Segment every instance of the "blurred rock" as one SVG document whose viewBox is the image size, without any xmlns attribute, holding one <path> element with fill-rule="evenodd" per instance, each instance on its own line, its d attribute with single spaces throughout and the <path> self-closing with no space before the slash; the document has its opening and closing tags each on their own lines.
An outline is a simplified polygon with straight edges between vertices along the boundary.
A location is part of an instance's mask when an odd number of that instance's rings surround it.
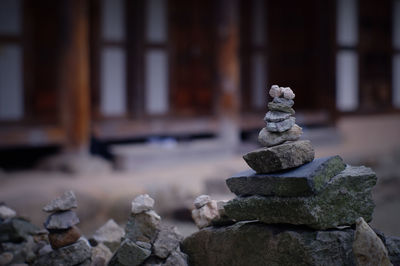
<svg viewBox="0 0 400 266">
<path fill-rule="evenodd" d="M 385 238 L 385 243 L 388 253 L 390 259 L 392 263 L 396 265 L 400 265 L 400 237 L 390 236 Z"/>
<path fill-rule="evenodd" d="M 369 266 L 381 265 L 382 266 L 390 266 L 392 265 L 389 259 L 387 250 L 382 241 L 369 226 L 362 217 L 361 217 L 356 220 L 356 228 L 354 240 L 353 245 L 353 252 L 356 259 L 358 265 Z"/>
<path fill-rule="evenodd" d="M 285 104 L 286 103 L 280 102 L 281 103 L 275 102 L 269 102 L 268 105 L 268 109 L 271 111 L 278 111 L 282 112 L 289 113 L 292 115 L 296 114 L 295 113 L 294 109 Z"/>
<path fill-rule="evenodd" d="M 269 147 L 278 145 L 283 143 L 286 141 L 295 141 L 299 139 L 302 134 L 302 128 L 300 127 L 296 124 L 294 124 L 290 129 L 284 132 L 279 133 L 273 132 L 269 132 L 267 128 L 263 128 L 260 132 L 258 136 L 258 140 L 261 145 L 265 147 Z"/>
<path fill-rule="evenodd" d="M 292 107 L 294 105 L 294 101 L 292 100 L 280 97 L 274 97 L 272 102 L 277 104 L 281 104 L 286 106 L 288 107 Z"/>
<path fill-rule="evenodd" d="M 4 252 L 0 254 L 0 265 L 5 265 L 9 264 L 13 261 L 14 255 L 13 257 L 13 253 L 9 252 Z"/>
<path fill-rule="evenodd" d="M 269 95 L 274 98 L 276 97 L 280 97 L 282 94 L 282 88 L 277 85 L 272 85 L 270 90 L 269 91 Z"/>
<path fill-rule="evenodd" d="M 202 207 L 207 204 L 207 203 L 211 201 L 211 197 L 208 195 L 201 195 L 197 197 L 194 201 L 194 205 L 196 209 L 198 209 Z"/>
<path fill-rule="evenodd" d="M 75 226 L 71 226 L 73 227 L 63 230 L 50 231 L 49 236 L 48 234 L 49 241 L 53 249 L 57 249 L 74 243 L 75 242 L 81 237 L 81 233 L 79 229 Z"/>
<path fill-rule="evenodd" d="M 153 210 L 154 205 L 154 201 L 148 194 L 144 194 L 136 197 L 132 202 L 132 208 L 131 210 L 133 214 L 137 214 L 146 211 Z"/>
<path fill-rule="evenodd" d="M 188 256 L 182 252 L 181 253 L 178 249 L 177 251 L 172 251 L 171 253 L 163 265 L 166 266 L 188 266 Z"/>
<path fill-rule="evenodd" d="M 54 229 L 67 229 L 79 223 L 79 219 L 77 215 L 74 211 L 64 211 L 62 212 L 56 212 L 52 214 L 49 216 L 44 224 L 45 228 L 49 230 Z"/>
<path fill-rule="evenodd" d="M 292 128 L 292 127 L 295 123 L 295 119 L 294 117 L 290 117 L 280 122 L 267 122 L 267 123 L 266 127 L 269 132 L 284 132 Z"/>
<path fill-rule="evenodd" d="M 157 236 L 161 219 L 158 214 L 151 210 L 137 214 L 131 214 L 126 225 L 125 232 L 125 238 L 129 239 L 134 242 L 138 241 L 149 242 L 153 242 Z"/>
<path fill-rule="evenodd" d="M 280 122 L 285 120 L 289 118 L 290 118 L 291 114 L 283 112 L 277 111 L 271 111 L 267 112 L 264 118 L 264 121 L 269 122 Z"/>
<path fill-rule="evenodd" d="M 39 229 L 39 228 L 27 221 L 21 218 L 10 218 L 12 219 L 7 219 L 0 223 L 0 243 L 3 242 L 20 242 L 25 241 L 29 238 L 27 237 L 34 235 Z"/>
<path fill-rule="evenodd" d="M 43 206 L 43 211 L 48 212 L 66 211 L 71 209 L 73 208 L 77 208 L 77 201 L 75 195 L 73 191 L 66 191 L 62 196 L 55 199 L 54 199 L 44 207 Z"/>
<path fill-rule="evenodd" d="M 99 243 L 99 244 L 91 249 L 91 256 L 92 266 L 98 266 L 105 265 L 108 263 L 112 256 L 113 255 L 110 249 L 102 243 Z"/>
<path fill-rule="evenodd" d="M 211 200 L 206 203 L 206 204 L 199 208 L 197 208 L 192 210 L 192 217 L 195 222 L 196 226 L 201 229 L 202 228 L 209 226 L 214 219 L 218 219 L 219 217 L 218 207 L 216 202 L 215 200 Z"/>
<path fill-rule="evenodd" d="M 134 266 L 142 264 L 150 255 L 151 251 L 147 249 L 145 249 L 139 246 L 132 241 L 128 239 L 125 239 L 121 244 L 121 245 L 114 254 L 110 261 L 108 265 L 111 266 L 115 266 L 119 265 L 124 266 Z"/>
<path fill-rule="evenodd" d="M 183 239 L 182 235 L 179 233 L 178 229 L 174 226 L 162 226 L 160 232 L 159 232 L 155 241 L 153 244 L 153 253 L 158 257 L 164 259 L 168 257 L 170 253 L 178 247 L 180 243 Z"/>
<path fill-rule="evenodd" d="M 14 218 L 16 216 L 16 212 L 12 209 L 4 205 L 0 205 L 0 219 L 6 220 L 4 219 Z"/>
<path fill-rule="evenodd" d="M 121 242 L 121 240 L 125 233 L 125 230 L 121 227 L 112 219 L 110 219 L 102 226 L 96 231 L 92 237 L 93 240 L 97 243 L 102 243 L 106 246 L 113 252 L 117 249 Z"/>
<path fill-rule="evenodd" d="M 295 97 L 295 95 L 291 89 L 292 88 L 287 87 L 283 87 L 281 90 L 284 98 L 289 100 L 293 100 Z"/>
</svg>

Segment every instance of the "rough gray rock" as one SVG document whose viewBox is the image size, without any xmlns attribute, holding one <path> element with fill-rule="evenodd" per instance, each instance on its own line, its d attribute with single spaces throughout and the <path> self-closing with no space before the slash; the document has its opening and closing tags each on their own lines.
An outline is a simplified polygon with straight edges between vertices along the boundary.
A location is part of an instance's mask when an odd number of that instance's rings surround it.
<svg viewBox="0 0 400 266">
<path fill-rule="evenodd" d="M 267 148 L 261 148 L 250 152 L 244 155 L 243 157 L 247 164 L 258 173 L 269 173 L 279 171 L 296 167 L 312 161 L 314 158 L 314 151 L 310 141 L 306 140 L 301 141 L 289 142 L 283 144 Z"/>
<path fill-rule="evenodd" d="M 286 106 L 290 108 L 291 107 L 294 105 L 294 101 L 293 100 L 280 97 L 274 97 L 272 102 L 277 104 L 281 104 Z"/>
<path fill-rule="evenodd" d="M 268 131 L 273 132 L 284 132 L 290 129 L 295 123 L 295 117 L 289 117 L 289 118 L 279 122 L 267 122 L 267 123 L 266 127 Z"/>
<path fill-rule="evenodd" d="M 194 204 L 195 208 L 199 209 L 200 208 L 207 204 L 207 203 L 211 201 L 211 199 L 209 195 L 202 195 L 198 196 L 194 201 Z"/>
<path fill-rule="evenodd" d="M 264 128 L 259 132 L 258 139 L 259 142 L 262 146 L 267 147 L 275 146 L 283 143 L 286 141 L 295 141 L 299 139 L 303 132 L 302 133 L 302 128 L 300 127 L 296 124 L 294 124 L 290 129 L 284 132 L 278 133 L 274 132 L 270 132 L 265 128 Z"/>
<path fill-rule="evenodd" d="M 59 230 L 51 231 L 48 236 L 49 241 L 53 249 L 57 249 L 74 243 L 75 242 L 81 237 L 81 233 L 79 229 L 75 226 L 71 226 L 73 227 L 63 230 Z"/>
<path fill-rule="evenodd" d="M 4 252 L 0 254 L 0 265 L 6 265 L 10 264 L 13 260 L 14 256 L 13 253 L 9 252 Z"/>
<path fill-rule="evenodd" d="M 353 229 L 322 231 L 306 230 L 300 227 L 280 225 L 268 225 L 257 222 L 240 222 L 227 227 L 208 227 L 197 232 L 185 239 L 182 245 L 182 249 L 189 257 L 189 264 L 195 266 L 209 265 L 218 266 L 238 266 L 251 265 L 264 266 L 301 265 L 335 265 L 339 266 L 346 265 L 355 265 L 354 258 L 351 247 L 354 233 Z"/>
<path fill-rule="evenodd" d="M 106 246 L 113 252 L 117 249 L 121 242 L 121 240 L 125 233 L 124 229 L 117 224 L 113 219 L 110 219 L 93 234 L 91 241 L 92 241 L 92 239 L 97 243 L 102 243 Z"/>
<path fill-rule="evenodd" d="M 357 262 L 357 265 L 370 266 L 380 265 L 381 266 L 390 266 L 392 265 L 389 259 L 387 250 L 382 241 L 377 235 L 369 226 L 362 217 L 361 217 L 356 220 L 356 230 L 354 240 L 352 247 L 353 249 L 353 253 Z"/>
<path fill-rule="evenodd" d="M 0 205 L 0 222 L 2 218 L 4 221 L 5 219 L 14 218 L 16 216 L 16 212 L 12 209 L 4 205 Z"/>
<path fill-rule="evenodd" d="M 389 257 L 392 263 L 396 265 L 400 265 L 400 237 L 396 237 L 392 236 L 391 238 L 390 236 L 385 238 L 385 244 L 388 251 Z"/>
<path fill-rule="evenodd" d="M 96 265 L 106 265 L 111 258 L 112 257 L 112 253 L 110 249 L 102 243 L 99 243 L 97 246 L 93 247 L 92 248 L 91 257 L 91 261 Z"/>
<path fill-rule="evenodd" d="M 164 266 L 188 266 L 188 256 L 178 250 L 176 251 L 172 251 L 171 253 L 163 265 Z"/>
<path fill-rule="evenodd" d="M 323 229 L 336 228 L 342 225 L 353 225 L 358 217 L 362 217 L 367 221 L 371 220 L 374 207 L 375 206 L 371 195 L 371 191 L 375 184 L 377 179 L 375 173 L 369 168 L 363 166 L 357 167 L 348 166 L 341 173 L 332 178 L 322 190 L 316 195 L 305 197 L 285 197 L 271 196 L 267 197 L 261 196 L 239 197 L 232 200 L 227 203 L 224 208 L 226 213 L 229 217 L 238 221 L 251 220 L 259 220 L 265 223 L 271 224 L 278 223 L 285 223 L 299 225 L 306 225 L 315 229 Z"/>
<path fill-rule="evenodd" d="M 163 226 L 158 234 L 157 238 L 153 244 L 153 253 L 158 257 L 164 259 L 168 257 L 170 253 L 178 247 L 180 243 L 183 239 L 182 235 L 179 233 L 177 228 L 173 226 Z"/>
<path fill-rule="evenodd" d="M 132 202 L 131 205 L 131 212 L 134 214 L 138 214 L 147 211 L 153 210 L 154 204 L 154 199 L 153 199 L 147 194 L 137 196 Z"/>
<path fill-rule="evenodd" d="M 132 241 L 128 239 L 125 239 L 121 244 L 121 245 L 114 254 L 110 261 L 108 265 L 111 266 L 134 266 L 142 264 L 150 255 L 151 251 L 147 249 L 145 249 L 137 245 Z"/>
<path fill-rule="evenodd" d="M 288 113 L 292 115 L 296 114 L 295 113 L 294 109 L 290 107 L 284 103 L 280 103 L 272 101 L 274 102 L 268 102 L 268 109 L 271 111 L 278 111 Z"/>
<path fill-rule="evenodd" d="M 196 226 L 199 228 L 203 228 L 210 225 L 211 224 L 213 220 L 220 218 L 219 216 L 219 212 L 218 208 L 217 203 L 215 200 L 211 200 L 205 205 L 200 208 L 192 210 L 192 217 L 195 222 Z"/>
<path fill-rule="evenodd" d="M 227 179 L 226 182 L 231 192 L 241 196 L 252 195 L 275 196 L 293 197 L 294 196 L 309 196 L 318 193 L 327 183 L 330 179 L 344 170 L 346 166 L 342 159 L 338 156 L 332 156 L 330 157 L 318 158 L 309 163 L 303 165 L 299 167 L 287 171 L 269 174 L 258 174 L 251 170 L 244 171 Z"/>
<path fill-rule="evenodd" d="M 91 258 L 91 249 L 86 240 L 82 239 L 71 245 L 66 246 L 48 253 L 38 258 L 33 265 L 38 266 L 49 266 L 60 265 L 69 266 L 78 265 L 85 262 Z"/>
<path fill-rule="evenodd" d="M 278 122 L 283 121 L 291 117 L 291 114 L 283 112 L 277 111 L 270 111 L 268 112 L 267 112 L 264 118 L 264 121 L 269 122 Z"/>
<path fill-rule="evenodd" d="M 71 209 L 73 208 L 77 208 L 77 202 L 76 197 L 73 191 L 66 191 L 62 196 L 55 199 L 54 199 L 44 207 L 43 206 L 43 211 L 48 212 L 66 211 Z"/>
<path fill-rule="evenodd" d="M 153 242 L 157 236 L 159 230 L 161 218 L 153 211 L 149 211 L 137 214 L 132 214 L 129 218 L 125 230 L 125 237 L 135 242 L 138 241 L 149 242 Z"/>
<path fill-rule="evenodd" d="M 49 230 L 54 229 L 67 229 L 79 223 L 79 219 L 77 215 L 74 211 L 64 211 L 62 212 L 56 212 L 52 214 L 49 216 L 44 224 L 45 228 Z"/>
<path fill-rule="evenodd" d="M 25 220 L 21 218 L 12 218 L 6 220 L 1 223 L 0 224 L 0 243 L 5 242 L 15 242 L 15 243 L 24 241 L 28 239 L 28 237 L 34 235 L 39 229 L 38 227 Z"/>
</svg>

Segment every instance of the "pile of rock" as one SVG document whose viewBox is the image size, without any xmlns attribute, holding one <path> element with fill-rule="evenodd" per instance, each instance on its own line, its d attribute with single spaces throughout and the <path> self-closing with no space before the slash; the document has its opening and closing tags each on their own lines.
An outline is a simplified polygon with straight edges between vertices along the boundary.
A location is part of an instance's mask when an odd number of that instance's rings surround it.
<svg viewBox="0 0 400 266">
<path fill-rule="evenodd" d="M 374 205 L 371 193 L 377 179 L 375 173 L 369 168 L 363 166 L 357 167 L 346 165 L 339 156 L 314 159 L 314 153 L 310 141 L 300 141 L 301 128 L 295 125 L 292 108 L 294 95 L 290 89 L 273 86 L 270 91 L 273 101 L 269 104 L 270 112 L 266 114 L 267 127 L 260 131 L 259 141 L 265 147 L 245 155 L 244 159 L 253 170 L 248 170 L 227 179 L 227 187 L 238 196 L 224 205 L 225 215 L 232 221 L 237 221 L 233 225 L 211 226 L 203 229 L 183 241 L 183 251 L 189 254 L 190 265 L 230 265 L 232 261 L 237 265 L 354 265 L 363 258 L 359 246 L 365 246 L 368 253 L 373 253 L 374 245 L 358 244 L 354 241 L 355 232 L 354 228 L 357 220 L 357 232 L 364 234 L 361 217 L 371 222 Z M 386 238 L 382 236 L 382 244 L 377 254 L 369 257 L 378 257 L 381 265 L 386 265 L 388 255 L 393 262 L 400 260 L 400 238 Z M 219 256 L 214 256 L 217 249 Z M 360 236 L 356 239 L 367 239 Z M 384 243 L 387 247 L 386 256 Z"/>
<path fill-rule="evenodd" d="M 180 242 L 184 239 L 175 227 L 168 226 L 161 223 L 161 218 L 154 210 L 154 200 L 146 194 L 137 196 L 132 202 L 132 210 L 125 229 L 125 235 L 122 242 L 113 255 L 108 265 L 152 265 L 187 266 L 187 255 L 180 251 Z"/>
</svg>

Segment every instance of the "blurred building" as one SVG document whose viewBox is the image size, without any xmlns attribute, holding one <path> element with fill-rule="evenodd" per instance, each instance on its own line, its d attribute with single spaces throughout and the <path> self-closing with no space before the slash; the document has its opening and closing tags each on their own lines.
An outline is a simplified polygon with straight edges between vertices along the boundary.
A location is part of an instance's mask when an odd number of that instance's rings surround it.
<svg viewBox="0 0 400 266">
<path fill-rule="evenodd" d="M 341 115 L 398 112 L 400 105 L 400 0 L 309 0 L 303 1 L 243 0 L 0 0 L 0 148 L 56 145 L 73 149 L 86 149 L 91 135 L 103 140 L 119 140 L 161 135 L 166 136 L 205 134 L 229 137 L 229 133 L 261 128 L 266 107 L 266 87 L 275 84 L 294 88 L 296 95 L 296 110 L 301 124 L 331 124 Z"/>
</svg>

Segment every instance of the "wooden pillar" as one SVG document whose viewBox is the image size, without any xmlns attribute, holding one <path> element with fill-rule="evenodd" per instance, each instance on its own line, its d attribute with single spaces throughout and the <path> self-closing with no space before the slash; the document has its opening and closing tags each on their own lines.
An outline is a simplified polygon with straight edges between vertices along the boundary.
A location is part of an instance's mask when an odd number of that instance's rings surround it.
<svg viewBox="0 0 400 266">
<path fill-rule="evenodd" d="M 217 86 L 219 94 L 217 105 L 217 109 L 219 117 L 219 122 L 220 128 L 219 135 L 220 139 L 230 145 L 235 145 L 239 143 L 240 139 L 239 114 L 240 108 L 239 69 L 239 0 L 218 0 L 217 21 Z"/>
<path fill-rule="evenodd" d="M 60 42 L 59 65 L 59 82 L 61 110 L 61 119 L 67 138 L 65 148 L 65 152 L 75 152 L 84 154 L 88 154 L 90 118 L 90 95 L 89 84 L 88 27 L 88 4 L 86 0 L 62 0 L 60 3 Z"/>
</svg>

